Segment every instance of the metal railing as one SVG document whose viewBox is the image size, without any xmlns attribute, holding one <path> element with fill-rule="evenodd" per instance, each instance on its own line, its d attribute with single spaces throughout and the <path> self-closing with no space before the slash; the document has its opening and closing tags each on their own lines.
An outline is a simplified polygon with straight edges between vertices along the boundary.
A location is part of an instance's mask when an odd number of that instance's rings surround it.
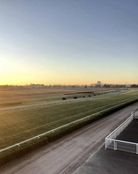
<svg viewBox="0 0 138 174">
<path fill-rule="evenodd" d="M 138 143 L 131 142 L 127 141 L 124 141 L 116 139 L 119 134 L 134 120 L 132 119 L 138 119 L 138 110 L 135 110 L 137 111 L 131 113 L 130 117 L 125 121 L 111 133 L 105 138 L 105 149 L 110 149 L 123 151 L 128 152 L 134 153 L 138 154 Z"/>
</svg>

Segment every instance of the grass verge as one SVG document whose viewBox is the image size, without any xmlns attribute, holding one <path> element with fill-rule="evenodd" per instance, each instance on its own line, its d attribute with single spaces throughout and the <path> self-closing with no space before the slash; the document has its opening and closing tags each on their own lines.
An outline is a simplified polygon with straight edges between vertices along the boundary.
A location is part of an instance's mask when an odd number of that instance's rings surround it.
<svg viewBox="0 0 138 174">
<path fill-rule="evenodd" d="M 71 122 L 69 123 L 54 129 L 40 135 L 39 138 L 37 135 L 35 138 L 31 138 L 29 141 L 25 141 L 20 144 L 20 145 L 18 144 L 9 149 L 6 150 L 2 152 L 0 152 L 0 163 L 1 165 L 12 159 L 16 158 L 36 148 L 41 146 L 42 145 L 52 141 L 56 139 L 61 137 L 66 134 L 80 128 L 81 127 L 86 125 L 89 124 L 94 121 L 102 118 L 112 113 L 121 109 L 134 103 L 138 102 L 138 99 L 132 99 L 134 100 L 129 100 L 122 103 L 109 108 L 87 116 Z"/>
</svg>

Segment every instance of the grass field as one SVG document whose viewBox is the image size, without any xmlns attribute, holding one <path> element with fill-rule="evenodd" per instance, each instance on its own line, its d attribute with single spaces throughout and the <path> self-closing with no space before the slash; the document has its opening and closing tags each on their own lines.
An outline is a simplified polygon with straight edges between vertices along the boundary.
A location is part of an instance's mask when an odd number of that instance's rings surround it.
<svg viewBox="0 0 138 174">
<path fill-rule="evenodd" d="M 13 87 L 9 88 L 0 88 L 0 107 L 15 106 L 25 104 L 36 103 L 46 101 L 46 102 L 60 100 L 58 99 L 62 99 L 62 97 L 67 97 L 65 98 L 70 99 L 74 97 L 75 96 L 79 97 L 84 96 L 88 96 L 86 92 L 87 92 L 98 94 L 104 93 L 108 92 L 117 90 L 115 89 L 109 89 L 111 90 L 104 88 L 99 88 L 93 89 L 95 88 L 90 89 L 78 88 L 56 88 L 39 88 L 41 89 L 33 88 L 24 88 Z"/>
<path fill-rule="evenodd" d="M 3 148 L 21 141 L 39 134 L 50 130 L 71 122 L 78 119 L 97 112 L 110 107 L 116 105 L 125 101 L 138 98 L 138 91 L 136 90 L 124 91 L 112 92 L 99 95 L 95 96 L 78 99 L 71 99 L 63 101 L 62 98 L 65 93 L 74 91 L 69 89 L 64 91 L 62 90 L 57 90 L 53 91 L 45 89 L 40 91 L 35 89 L 35 91 L 22 90 L 8 91 L 0 92 L 0 98 L 1 96 L 0 105 L 1 110 L 0 115 L 0 148 Z M 34 105 L 32 104 L 43 103 L 43 105 Z M 23 108 L 21 107 L 16 108 L 16 106 L 24 106 Z M 51 104 L 51 100 L 55 102 Z M 9 109 L 9 105 L 12 109 Z M 5 110 L 1 109 L 5 108 Z"/>
</svg>

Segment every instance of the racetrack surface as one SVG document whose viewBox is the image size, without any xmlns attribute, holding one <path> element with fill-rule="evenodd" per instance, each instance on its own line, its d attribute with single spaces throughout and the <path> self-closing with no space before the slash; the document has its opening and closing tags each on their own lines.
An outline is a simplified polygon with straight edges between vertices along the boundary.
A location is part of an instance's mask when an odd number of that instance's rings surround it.
<svg viewBox="0 0 138 174">
<path fill-rule="evenodd" d="M 92 123 L 68 135 L 67 135 L 62 138 L 36 150 L 35 150 L 24 156 L 19 159 L 13 161 L 0 168 L 0 174 L 71 174 L 75 172 L 82 164 L 102 146 L 104 142 L 104 138 L 130 115 L 131 112 L 137 108 L 138 108 L 138 103 L 136 103 L 113 114 L 109 116 Z"/>
</svg>

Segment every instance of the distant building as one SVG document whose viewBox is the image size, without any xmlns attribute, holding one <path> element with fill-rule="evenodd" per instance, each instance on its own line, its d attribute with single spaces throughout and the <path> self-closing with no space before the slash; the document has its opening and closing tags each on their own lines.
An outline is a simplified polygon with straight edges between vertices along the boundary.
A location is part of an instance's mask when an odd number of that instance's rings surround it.
<svg viewBox="0 0 138 174">
<path fill-rule="evenodd" d="M 102 85 L 101 81 L 97 81 L 96 86 L 97 87 L 102 87 Z"/>
</svg>

